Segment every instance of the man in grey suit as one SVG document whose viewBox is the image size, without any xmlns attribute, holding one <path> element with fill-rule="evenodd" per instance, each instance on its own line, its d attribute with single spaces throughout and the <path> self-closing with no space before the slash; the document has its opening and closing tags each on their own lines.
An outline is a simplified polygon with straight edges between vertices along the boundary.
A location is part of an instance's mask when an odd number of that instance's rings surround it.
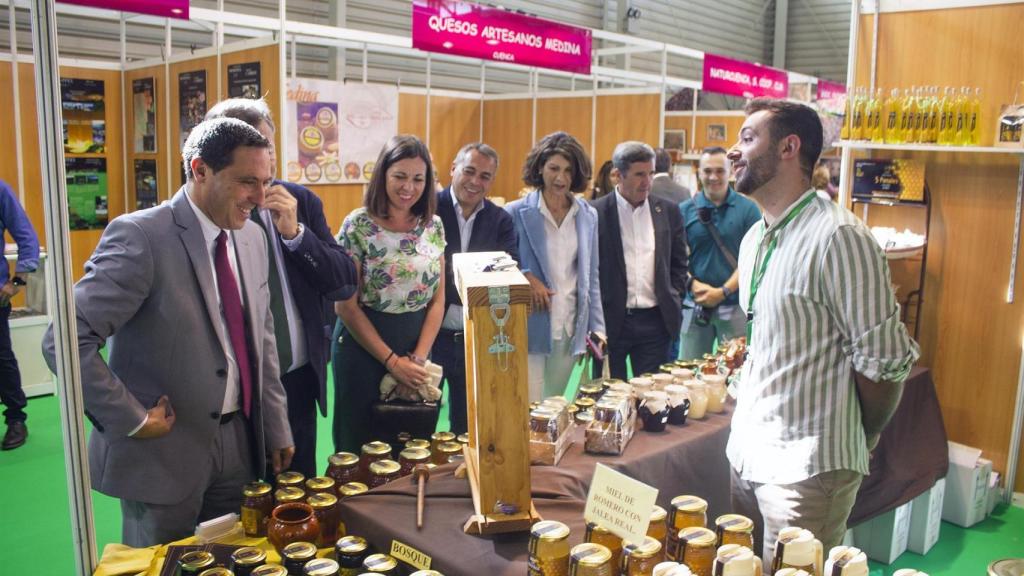
<svg viewBox="0 0 1024 576">
<path fill-rule="evenodd" d="M 663 148 L 657 148 L 655 151 L 655 174 L 654 174 L 650 192 L 653 195 L 669 200 L 677 205 L 691 198 L 691 192 L 688 188 L 677 183 L 672 179 L 671 172 L 672 161 L 668 152 Z"/>
<path fill-rule="evenodd" d="M 109 224 L 74 290 L 85 410 L 94 427 L 89 446 L 91 480 L 97 491 L 121 499 L 123 543 L 138 547 L 168 542 L 192 534 L 196 523 L 240 509 L 242 484 L 264 474 L 268 454 L 275 472 L 288 468 L 294 451 L 281 383 L 269 300 L 267 243 L 261 230 L 250 218 L 250 212 L 264 202 L 265 191 L 273 179 L 273 160 L 267 139 L 239 119 L 219 119 L 203 122 L 193 129 L 182 150 L 187 181 L 169 202 L 119 217 Z M 44 342 L 44 351 L 53 367 L 52 330 Z M 109 339 L 109 364 L 98 352 Z"/>
</svg>

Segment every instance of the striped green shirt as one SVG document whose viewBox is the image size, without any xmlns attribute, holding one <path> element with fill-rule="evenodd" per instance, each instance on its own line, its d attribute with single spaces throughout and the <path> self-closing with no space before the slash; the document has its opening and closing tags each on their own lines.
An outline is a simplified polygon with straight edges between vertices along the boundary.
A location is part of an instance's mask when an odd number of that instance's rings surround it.
<svg viewBox="0 0 1024 576">
<path fill-rule="evenodd" d="M 749 354 L 737 391 L 737 400 L 727 452 L 731 464 L 746 481 L 787 485 L 838 468 L 868 474 L 868 452 L 854 380 L 855 371 L 874 381 L 903 382 L 920 353 L 900 319 L 884 254 L 865 225 L 847 210 L 817 196 L 785 226 L 779 227 L 788 213 L 816 191 L 810 189 L 767 229 L 763 220 L 750 228 L 739 249 L 740 303 L 748 313 L 752 274 L 761 264 L 773 235 L 778 237 L 753 303 L 754 316 Z"/>
</svg>

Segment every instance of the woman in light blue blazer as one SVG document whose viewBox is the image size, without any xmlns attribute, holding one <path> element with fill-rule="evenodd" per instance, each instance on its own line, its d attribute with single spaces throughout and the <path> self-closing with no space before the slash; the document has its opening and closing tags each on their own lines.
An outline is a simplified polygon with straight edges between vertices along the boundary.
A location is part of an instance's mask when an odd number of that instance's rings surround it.
<svg viewBox="0 0 1024 576">
<path fill-rule="evenodd" d="M 576 359 L 586 351 L 586 340 L 590 332 L 605 333 L 598 268 L 597 213 L 589 204 L 573 195 L 587 190 L 591 172 L 590 160 L 577 140 L 565 132 L 557 132 L 544 137 L 529 154 L 523 168 L 523 181 L 535 189 L 525 197 L 507 205 L 506 209 L 512 216 L 517 235 L 522 270 L 531 285 L 534 312 L 528 318 L 529 356 L 529 394 L 531 401 L 565 393 Z"/>
</svg>

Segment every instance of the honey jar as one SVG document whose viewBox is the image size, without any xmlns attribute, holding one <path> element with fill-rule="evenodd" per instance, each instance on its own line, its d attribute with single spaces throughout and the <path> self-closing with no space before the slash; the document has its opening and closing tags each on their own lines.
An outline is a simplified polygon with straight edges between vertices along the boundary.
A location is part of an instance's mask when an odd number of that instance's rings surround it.
<svg viewBox="0 0 1024 576">
<path fill-rule="evenodd" d="M 361 537 L 352 535 L 343 537 L 336 542 L 335 549 L 335 556 L 338 562 L 341 576 L 355 576 L 362 573 L 363 562 L 368 555 L 369 549 L 367 541 Z"/>
<path fill-rule="evenodd" d="M 235 576 L 252 576 L 254 570 L 266 563 L 266 553 L 261 549 L 257 547 L 248 546 L 236 549 L 231 555 L 232 569 Z"/>
<path fill-rule="evenodd" d="M 183 576 L 197 576 L 202 572 L 212 567 L 215 563 L 215 559 L 212 553 L 205 551 L 197 550 L 184 553 L 178 560 L 179 573 Z"/>
<path fill-rule="evenodd" d="M 305 500 L 306 494 L 304 490 L 298 487 L 292 486 L 277 489 L 274 494 L 274 499 L 278 505 L 286 503 L 301 502 Z"/>
<path fill-rule="evenodd" d="M 866 555 L 859 549 L 854 547 L 840 546 L 836 546 L 831 549 L 824 565 L 824 573 L 829 576 L 868 576 L 869 572 L 868 561 Z"/>
<path fill-rule="evenodd" d="M 717 540 L 717 546 L 721 546 L 727 544 L 738 544 L 753 549 L 753 533 L 754 525 L 751 519 L 744 516 L 736 514 L 727 514 L 718 517 L 715 521 Z"/>
<path fill-rule="evenodd" d="M 405 476 L 411 474 L 415 468 L 417 464 L 426 464 L 430 462 L 431 456 L 429 450 L 422 448 L 407 448 L 402 450 L 399 456 L 400 472 L 400 476 Z"/>
<path fill-rule="evenodd" d="M 686 566 L 673 561 L 665 561 L 655 566 L 653 571 L 652 576 L 692 576 L 692 574 Z"/>
<path fill-rule="evenodd" d="M 367 492 L 369 488 L 367 485 L 361 482 L 350 482 L 339 487 L 338 492 L 342 499 L 346 498 Z"/>
<path fill-rule="evenodd" d="M 456 436 L 454 433 L 446 431 L 441 431 L 431 434 L 431 446 L 432 462 L 439 465 L 447 462 L 441 462 L 438 448 L 443 443 L 456 441 Z"/>
<path fill-rule="evenodd" d="M 433 570 L 419 570 L 413 573 L 409 576 L 444 576 L 440 572 Z"/>
<path fill-rule="evenodd" d="M 580 411 L 592 411 L 597 401 L 593 398 L 589 397 L 581 397 L 577 398 L 574 404 Z"/>
<path fill-rule="evenodd" d="M 655 505 L 650 516 L 647 536 L 653 538 L 661 543 L 664 549 L 666 545 L 667 529 L 667 513 L 665 509 L 659 506 Z"/>
<path fill-rule="evenodd" d="M 569 572 L 570 576 L 615 576 L 611 552 L 604 545 L 587 542 L 573 547 L 570 553 L 570 561 Z"/>
<path fill-rule="evenodd" d="M 338 486 L 355 481 L 359 479 L 359 456 L 349 452 L 339 452 L 330 456 L 328 459 L 329 464 L 325 475 L 333 479 Z"/>
<path fill-rule="evenodd" d="M 698 497 L 689 495 L 681 495 L 672 499 L 670 506 L 670 512 L 667 529 L 666 555 L 671 560 L 679 561 L 678 554 L 678 535 L 680 530 L 691 527 L 706 528 L 706 512 L 708 505 L 706 501 Z"/>
<path fill-rule="evenodd" d="M 762 562 L 750 549 L 734 544 L 728 544 L 718 548 L 714 565 L 712 576 L 762 576 Z"/>
<path fill-rule="evenodd" d="M 528 564 L 528 576 L 567 576 L 569 572 L 569 564 L 570 548 L 568 540 L 570 533 L 568 526 L 558 521 L 543 521 L 535 523 L 532 527 L 530 534 Z"/>
<path fill-rule="evenodd" d="M 391 458 L 391 446 L 385 442 L 377 441 L 372 441 L 361 446 L 360 471 L 360 476 L 357 480 L 370 485 L 370 465 L 374 462 Z"/>
<path fill-rule="evenodd" d="M 400 465 L 395 461 L 388 459 L 382 459 L 371 463 L 369 467 L 370 479 L 368 484 L 371 489 L 385 484 L 397 479 L 400 475 Z"/>
<path fill-rule="evenodd" d="M 288 576 L 287 570 L 282 565 L 276 564 L 264 564 L 264 565 L 256 568 L 251 574 L 251 576 Z"/>
<path fill-rule="evenodd" d="M 462 445 L 457 442 L 443 442 L 438 447 L 435 457 L 434 464 L 438 465 L 445 464 L 456 461 L 462 458 Z"/>
<path fill-rule="evenodd" d="M 686 565 L 694 576 L 711 576 L 713 566 L 716 556 L 716 537 L 714 532 L 709 529 L 700 527 L 690 527 L 680 530 L 678 535 L 679 541 L 676 561 Z"/>
<path fill-rule="evenodd" d="M 214 567 L 205 570 L 198 575 L 201 576 L 234 576 L 234 573 L 230 569 L 223 567 Z"/>
<path fill-rule="evenodd" d="M 387 576 L 398 576 L 398 561 L 392 556 L 385 554 L 372 554 L 364 559 L 363 567 L 366 573 L 375 574 L 383 574 Z"/>
<path fill-rule="evenodd" d="M 689 393 L 690 405 L 688 416 L 692 419 L 699 420 L 705 418 L 707 412 L 708 402 L 708 394 L 707 387 L 702 381 L 694 379 L 688 381 L 685 385 Z"/>
<path fill-rule="evenodd" d="M 587 523 L 584 541 L 602 545 L 608 549 L 612 557 L 612 564 L 616 570 L 621 566 L 622 544 L 622 539 L 603 526 L 593 522 Z"/>
<path fill-rule="evenodd" d="M 274 498 L 271 492 L 270 484 L 258 481 L 246 484 L 243 489 L 243 500 L 241 508 L 241 520 L 246 537 L 257 537 L 266 535 L 266 525 L 274 506 Z"/>
<path fill-rule="evenodd" d="M 298 576 L 303 576 L 303 568 L 307 562 L 315 558 L 317 551 L 315 544 L 308 542 L 296 542 L 286 545 L 281 552 L 282 563 L 289 575 Z"/>
<path fill-rule="evenodd" d="M 708 396 L 707 412 L 718 413 L 723 412 L 726 399 L 728 394 L 726 386 L 726 376 L 719 374 L 706 374 L 701 377 L 707 386 Z"/>
<path fill-rule="evenodd" d="M 307 503 L 313 510 L 320 527 L 320 533 L 316 543 L 319 548 L 328 547 L 334 544 L 339 537 L 338 533 L 340 520 L 340 512 L 337 505 L 338 499 L 333 494 L 325 493 L 313 493 L 307 499 Z"/>
<path fill-rule="evenodd" d="M 326 476 L 320 476 L 307 479 L 305 483 L 307 496 L 316 493 L 325 493 L 334 495 L 336 491 L 336 483 L 334 479 Z"/>
<path fill-rule="evenodd" d="M 458 443 L 465 446 L 470 444 L 470 438 L 468 433 L 458 434 L 456 440 Z"/>
<path fill-rule="evenodd" d="M 674 378 L 670 373 L 664 372 L 652 374 L 651 379 L 654 381 L 653 390 L 664 391 L 665 387 L 674 383 Z"/>
<path fill-rule="evenodd" d="M 661 543 L 650 537 L 645 537 L 644 542 L 637 544 L 630 543 L 623 546 L 623 555 L 621 576 L 652 576 L 654 567 L 665 559 Z"/>
<path fill-rule="evenodd" d="M 554 409 L 543 406 L 531 411 L 529 417 L 530 434 L 529 439 L 532 442 L 555 442 L 558 438 L 559 432 L 557 422 L 558 413 Z"/>
<path fill-rule="evenodd" d="M 578 404 L 581 399 L 588 399 L 596 401 L 600 398 L 604 391 L 604 387 L 599 384 L 587 384 L 579 387 L 575 401 Z"/>
<path fill-rule="evenodd" d="M 335 560 L 327 558 L 319 558 L 308 561 L 303 568 L 303 572 L 304 576 L 339 576 L 339 565 Z"/>
<path fill-rule="evenodd" d="M 302 473 L 294 471 L 286 471 L 277 475 L 275 482 L 278 489 L 286 487 L 297 487 L 301 489 L 305 481 L 305 477 Z"/>
<path fill-rule="evenodd" d="M 429 440 L 421 439 L 411 439 L 405 443 L 404 448 L 408 449 L 413 448 L 426 449 L 429 453 L 431 448 L 431 444 Z"/>
</svg>

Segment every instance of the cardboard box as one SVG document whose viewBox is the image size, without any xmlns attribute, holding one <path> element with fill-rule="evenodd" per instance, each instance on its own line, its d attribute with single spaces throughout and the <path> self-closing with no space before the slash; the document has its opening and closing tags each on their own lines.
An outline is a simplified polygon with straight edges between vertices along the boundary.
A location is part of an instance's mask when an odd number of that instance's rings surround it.
<svg viewBox="0 0 1024 576">
<path fill-rule="evenodd" d="M 891 563 L 907 549 L 913 505 L 912 501 L 854 527 L 854 539 L 857 545 L 870 559 L 887 564 Z"/>
<path fill-rule="evenodd" d="M 987 498 L 986 515 L 991 515 L 995 507 L 1002 498 L 1002 492 L 1000 488 L 1001 477 L 1000 473 L 993 471 L 990 476 Z"/>
<path fill-rule="evenodd" d="M 908 550 L 925 556 L 939 538 L 945 489 L 945 479 L 940 479 L 930 489 L 913 500 L 910 528 L 908 540 Z"/>
<path fill-rule="evenodd" d="M 981 450 L 949 441 L 949 467 L 946 479 L 946 491 L 943 504 L 942 519 L 964 527 L 970 527 L 985 518 L 987 514 L 988 491 L 992 465 L 991 461 L 981 458 Z"/>
</svg>

